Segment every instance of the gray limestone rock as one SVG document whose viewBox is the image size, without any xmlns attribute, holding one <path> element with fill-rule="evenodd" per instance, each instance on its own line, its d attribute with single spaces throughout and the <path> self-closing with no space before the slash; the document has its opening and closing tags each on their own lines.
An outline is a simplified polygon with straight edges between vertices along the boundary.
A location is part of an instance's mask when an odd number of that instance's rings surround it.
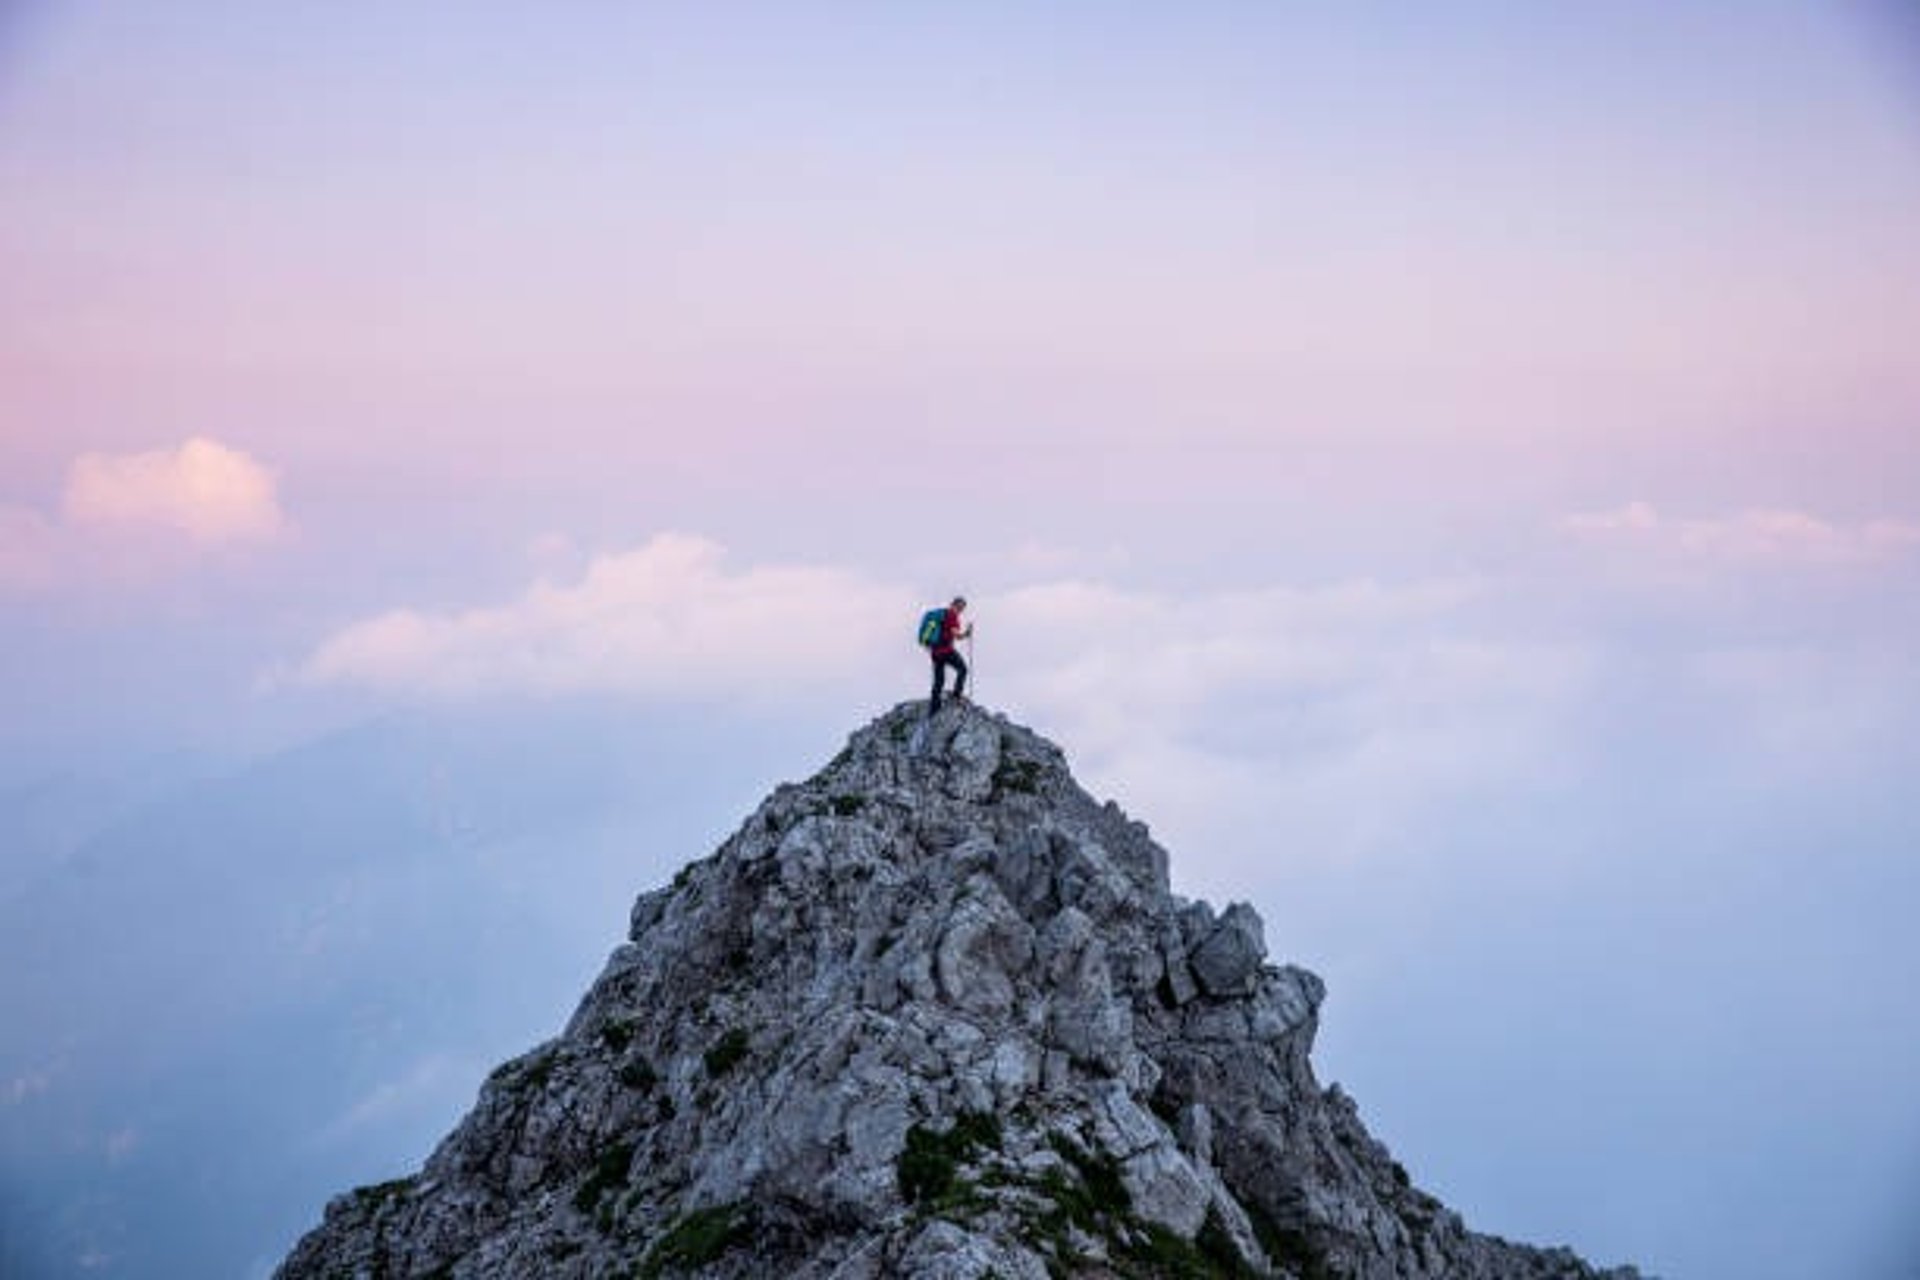
<svg viewBox="0 0 1920 1280">
<path fill-rule="evenodd" d="M 717 851 L 634 903 L 629 933 L 558 1038 L 496 1069 L 468 1115 L 412 1177 L 338 1196 L 277 1272 L 284 1280 L 782 1276 L 788 1280 L 1045 1280 L 1048 1276 L 1336 1276 L 1359 1280 L 1583 1280 L 1602 1275 L 1565 1250 L 1539 1250 L 1476 1234 L 1422 1190 L 1363 1127 L 1351 1098 L 1314 1080 L 1309 1057 L 1325 989 L 1310 972 L 1266 965 L 1260 917 L 1243 903 L 1220 914 L 1170 893 L 1167 856 L 1140 825 L 1077 787 L 1057 746 L 997 716 L 956 708 L 926 721 L 917 702 L 879 717 L 808 782 L 779 787 Z"/>
<path fill-rule="evenodd" d="M 1262 921 L 1252 907 L 1244 902 L 1231 905 L 1191 951 L 1187 961 L 1201 988 L 1212 996 L 1245 995 L 1252 991 L 1265 956 Z"/>
</svg>

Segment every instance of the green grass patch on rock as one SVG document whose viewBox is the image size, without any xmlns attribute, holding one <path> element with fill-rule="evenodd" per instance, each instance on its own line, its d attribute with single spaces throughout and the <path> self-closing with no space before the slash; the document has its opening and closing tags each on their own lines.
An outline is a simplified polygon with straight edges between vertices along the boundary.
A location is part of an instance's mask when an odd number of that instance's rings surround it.
<svg viewBox="0 0 1920 1280">
<path fill-rule="evenodd" d="M 750 1042 L 748 1034 L 743 1028 L 729 1029 L 704 1055 L 704 1064 L 709 1076 L 716 1079 L 726 1074 L 746 1056 Z"/>
<path fill-rule="evenodd" d="M 960 1169 L 983 1152 L 1001 1150 L 1002 1135 L 998 1117 L 989 1112 L 962 1112 L 944 1132 L 916 1124 L 910 1127 L 895 1168 L 902 1197 L 910 1203 L 936 1209 L 952 1200 L 951 1208 L 971 1199 L 972 1186 L 961 1177 Z"/>
<path fill-rule="evenodd" d="M 1130 1213 L 1132 1206 L 1131 1196 L 1125 1185 L 1117 1159 L 1103 1152 L 1089 1151 L 1056 1131 L 1048 1135 L 1049 1146 L 1078 1174 L 1079 1193 L 1075 1198 L 1088 1214 L 1121 1216 Z"/>
<path fill-rule="evenodd" d="M 412 1190 L 416 1179 L 409 1176 L 355 1188 L 352 1193 L 355 1204 L 364 1210 L 376 1211 L 390 1202 L 405 1198 Z"/>
<path fill-rule="evenodd" d="M 1282 1265 L 1304 1280 L 1328 1280 L 1331 1275 L 1323 1253 L 1304 1231 L 1295 1226 L 1280 1223 L 1260 1206 L 1249 1200 L 1243 1200 L 1249 1222 L 1261 1247 L 1273 1261 Z"/>
<path fill-rule="evenodd" d="M 1151 1277 L 1155 1280 L 1257 1280 L 1258 1273 L 1240 1254 L 1217 1213 L 1210 1207 L 1204 1223 L 1191 1241 L 1159 1223 L 1133 1221 L 1127 1225 L 1123 1241 L 1116 1250 L 1123 1274 Z"/>
<path fill-rule="evenodd" d="M 592 1213 L 608 1193 L 626 1185 L 634 1151 L 631 1143 L 617 1143 L 602 1151 L 593 1170 L 574 1195 L 573 1204 L 581 1213 Z"/>
<path fill-rule="evenodd" d="M 537 1090 L 544 1087 L 552 1076 L 558 1051 L 550 1046 L 499 1065 L 489 1076 L 490 1082 L 517 1090 Z"/>
<path fill-rule="evenodd" d="M 997 789 L 1003 792 L 1014 792 L 1031 795 L 1039 794 L 1043 768 L 1039 762 L 1028 760 L 1003 760 L 993 775 L 992 782 Z"/>
<path fill-rule="evenodd" d="M 749 1242 L 751 1237 L 750 1217 L 743 1204 L 733 1203 L 696 1210 L 682 1216 L 649 1250 L 636 1272 L 638 1280 L 655 1280 L 669 1269 L 691 1270 L 713 1264 L 731 1249 Z"/>
</svg>

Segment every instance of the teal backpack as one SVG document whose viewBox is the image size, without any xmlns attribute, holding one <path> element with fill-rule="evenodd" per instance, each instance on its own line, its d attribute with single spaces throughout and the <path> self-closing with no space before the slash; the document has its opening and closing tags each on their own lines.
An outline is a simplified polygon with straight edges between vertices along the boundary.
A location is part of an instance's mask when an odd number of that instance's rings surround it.
<svg viewBox="0 0 1920 1280">
<path fill-rule="evenodd" d="M 917 640 L 922 647 L 931 648 L 939 639 L 947 610 L 939 607 L 928 610 L 922 617 L 917 628 Z"/>
</svg>

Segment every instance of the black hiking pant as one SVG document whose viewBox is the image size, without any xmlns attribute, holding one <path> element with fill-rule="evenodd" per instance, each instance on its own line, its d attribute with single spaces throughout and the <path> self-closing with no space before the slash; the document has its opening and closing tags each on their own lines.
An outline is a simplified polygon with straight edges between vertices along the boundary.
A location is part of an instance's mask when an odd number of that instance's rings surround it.
<svg viewBox="0 0 1920 1280">
<path fill-rule="evenodd" d="M 945 679 L 945 667 L 952 666 L 957 674 L 953 692 L 955 696 L 963 695 L 968 672 L 967 663 L 955 652 L 932 655 L 932 686 L 930 706 L 930 714 L 938 711 L 941 704 Z"/>
</svg>

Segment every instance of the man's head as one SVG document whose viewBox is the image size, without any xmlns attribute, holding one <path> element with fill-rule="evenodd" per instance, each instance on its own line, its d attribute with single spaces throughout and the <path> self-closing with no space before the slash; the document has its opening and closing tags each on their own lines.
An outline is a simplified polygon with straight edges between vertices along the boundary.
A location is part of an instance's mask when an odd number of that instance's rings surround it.
<svg viewBox="0 0 1920 1280">
<path fill-rule="evenodd" d="M 957 613 L 963 611 L 967 606 L 967 601 L 964 596 L 956 595 L 952 600 L 950 606 L 953 611 Z"/>
</svg>

